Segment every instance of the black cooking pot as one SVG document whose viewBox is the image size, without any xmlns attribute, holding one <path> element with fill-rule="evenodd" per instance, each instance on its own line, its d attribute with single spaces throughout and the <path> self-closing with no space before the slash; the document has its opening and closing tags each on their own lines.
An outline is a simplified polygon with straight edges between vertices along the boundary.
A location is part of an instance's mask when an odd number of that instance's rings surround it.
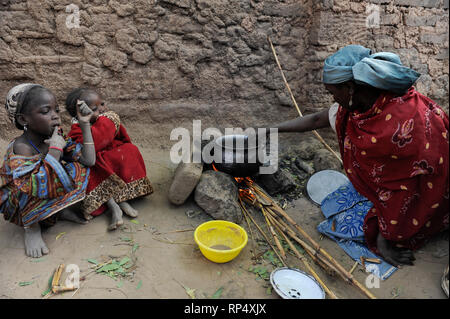
<svg viewBox="0 0 450 319">
<path fill-rule="evenodd" d="M 215 140 L 215 144 L 222 150 L 221 162 L 213 161 L 214 165 L 218 170 L 231 175 L 234 177 L 249 177 L 259 173 L 259 168 L 263 165 L 258 158 L 258 149 L 265 148 L 265 145 L 259 148 L 256 142 L 255 145 L 249 145 L 249 137 L 246 135 L 225 135 Z M 212 150 L 212 155 L 214 155 L 214 147 Z"/>
</svg>

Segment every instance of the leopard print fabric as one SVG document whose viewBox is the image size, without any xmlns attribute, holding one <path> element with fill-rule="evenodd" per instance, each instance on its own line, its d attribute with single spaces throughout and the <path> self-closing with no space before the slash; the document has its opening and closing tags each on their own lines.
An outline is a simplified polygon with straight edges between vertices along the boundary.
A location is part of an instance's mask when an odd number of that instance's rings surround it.
<svg viewBox="0 0 450 319">
<path fill-rule="evenodd" d="M 96 210 L 102 205 L 112 198 L 118 203 L 133 199 L 153 193 L 153 188 L 148 178 L 145 177 L 127 184 L 115 174 L 109 177 L 88 194 L 82 204 L 82 210 L 86 219 L 91 219 L 90 214 Z"/>
<path fill-rule="evenodd" d="M 99 116 L 103 116 L 111 120 L 114 124 L 116 129 L 116 133 L 118 132 L 121 122 L 120 123 L 120 118 L 118 114 L 112 111 L 108 111 L 104 113 Z"/>
</svg>

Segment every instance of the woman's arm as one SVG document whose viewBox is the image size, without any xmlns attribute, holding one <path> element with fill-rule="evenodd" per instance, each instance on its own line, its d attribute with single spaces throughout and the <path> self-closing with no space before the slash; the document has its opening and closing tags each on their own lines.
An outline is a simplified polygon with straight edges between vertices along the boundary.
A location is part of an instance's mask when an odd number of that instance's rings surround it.
<svg viewBox="0 0 450 319">
<path fill-rule="evenodd" d="M 329 110 L 327 109 L 322 111 L 312 114 L 301 117 L 291 120 L 289 120 L 278 124 L 273 128 L 277 128 L 279 133 L 288 132 L 305 132 L 327 127 L 330 127 L 329 116 Z"/>
</svg>

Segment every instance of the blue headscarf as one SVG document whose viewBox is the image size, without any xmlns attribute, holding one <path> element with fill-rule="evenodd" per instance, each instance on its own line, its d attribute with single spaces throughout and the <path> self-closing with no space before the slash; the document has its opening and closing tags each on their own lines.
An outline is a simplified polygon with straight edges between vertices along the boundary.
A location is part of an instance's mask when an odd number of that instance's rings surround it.
<svg viewBox="0 0 450 319">
<path fill-rule="evenodd" d="M 383 52 L 371 54 L 371 50 L 359 45 L 350 45 L 341 49 L 337 52 L 326 59 L 323 70 L 323 82 L 326 84 L 340 84 L 351 80 L 385 90 L 401 94 L 405 93 L 416 81 L 420 77 L 420 73 L 403 66 L 398 55 L 388 52 Z"/>
</svg>

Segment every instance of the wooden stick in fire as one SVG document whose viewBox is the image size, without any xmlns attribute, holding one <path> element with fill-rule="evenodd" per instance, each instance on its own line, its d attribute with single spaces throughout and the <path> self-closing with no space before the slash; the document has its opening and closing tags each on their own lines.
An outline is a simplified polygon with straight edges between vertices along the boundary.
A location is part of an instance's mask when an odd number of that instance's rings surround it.
<svg viewBox="0 0 450 319">
<path fill-rule="evenodd" d="M 341 274 L 347 278 L 349 282 L 350 282 L 362 291 L 365 295 L 371 299 L 375 299 L 377 298 L 360 283 L 342 266 L 318 244 L 280 207 L 257 185 L 253 183 L 252 187 L 254 191 L 260 194 L 271 203 L 271 209 L 282 217 L 283 217 L 303 236 L 310 242 L 316 251 L 326 257 L 336 268 Z"/>
<path fill-rule="evenodd" d="M 283 71 L 277 55 L 274 47 L 270 38 L 271 37 L 267 37 L 273 53 L 275 59 L 278 67 L 280 71 L 284 82 L 290 94 L 292 100 L 301 118 L 303 115 L 300 109 L 297 104 L 290 87 L 287 81 Z M 322 144 L 340 161 L 341 165 L 343 164 L 342 160 L 339 155 L 334 152 L 334 151 L 325 141 L 319 134 L 316 130 L 312 131 Z"/>
<path fill-rule="evenodd" d="M 281 256 L 285 261 L 286 257 L 286 254 L 272 225 L 268 217 L 268 213 L 265 211 L 264 207 L 261 207 L 261 210 L 266 221 L 266 223 L 271 234 L 274 240 L 276 245 L 280 252 Z"/>
<path fill-rule="evenodd" d="M 287 225 L 283 221 L 278 219 L 279 217 L 269 209 L 267 210 L 272 213 L 272 217 L 275 223 L 284 233 L 288 235 L 299 244 L 308 253 L 310 257 L 330 275 L 339 274 L 344 280 L 348 281 L 348 279 L 344 276 L 323 256 L 315 253 L 317 252 L 305 242 L 297 237 L 294 231 Z"/>
<path fill-rule="evenodd" d="M 287 267 L 287 264 L 279 254 L 277 250 L 275 249 L 266 235 L 260 227 L 256 222 L 251 216 L 246 209 L 241 199 L 239 197 L 239 203 L 241 207 L 242 211 L 253 223 L 264 238 L 271 248 L 275 253 L 284 266 Z"/>
</svg>

